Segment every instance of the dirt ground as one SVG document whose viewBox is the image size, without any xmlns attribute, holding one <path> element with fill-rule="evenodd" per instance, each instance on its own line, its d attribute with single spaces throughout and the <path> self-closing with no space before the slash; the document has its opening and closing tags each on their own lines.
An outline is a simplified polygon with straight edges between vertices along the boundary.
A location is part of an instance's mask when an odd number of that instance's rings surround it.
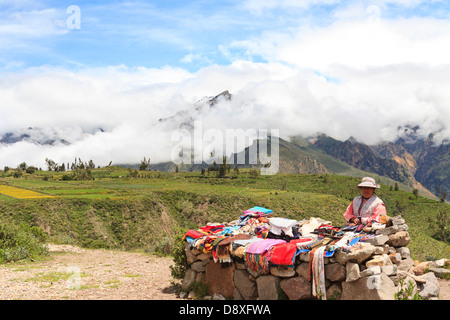
<svg viewBox="0 0 450 320">
<path fill-rule="evenodd" d="M 49 245 L 51 256 L 44 261 L 12 263 L 0 266 L 0 300 L 172 300 L 177 299 L 173 289 L 174 280 L 171 276 L 169 266 L 174 263 L 171 257 L 159 257 L 138 253 L 103 250 L 86 250 L 66 245 Z"/>
<path fill-rule="evenodd" d="M 176 300 L 177 298 L 173 285 L 180 282 L 172 278 L 169 266 L 174 264 L 171 257 L 159 257 L 138 253 L 104 250 L 88 250 L 66 245 L 49 245 L 50 257 L 44 261 L 12 263 L 0 266 L 0 300 Z M 439 279 L 440 289 L 440 300 L 450 300 L 450 280 Z"/>
</svg>

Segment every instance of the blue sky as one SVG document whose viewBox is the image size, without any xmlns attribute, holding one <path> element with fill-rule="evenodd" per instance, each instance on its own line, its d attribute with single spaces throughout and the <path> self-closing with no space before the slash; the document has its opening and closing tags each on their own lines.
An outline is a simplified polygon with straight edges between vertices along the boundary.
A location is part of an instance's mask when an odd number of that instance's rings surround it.
<svg viewBox="0 0 450 320">
<path fill-rule="evenodd" d="M 40 65 L 62 66 L 68 68 L 117 65 L 159 67 L 167 65 L 181 67 L 191 71 L 213 64 L 227 65 L 238 59 L 244 59 L 257 62 L 271 59 L 266 52 L 254 52 L 244 45 L 246 41 L 267 41 L 267 35 L 279 35 L 292 36 L 301 28 L 317 28 L 333 24 L 342 19 L 366 19 L 377 18 L 394 19 L 417 17 L 430 17 L 434 19 L 448 19 L 450 11 L 448 1 L 388 1 L 338 1 L 331 0 L 281 1 L 130 1 L 21 1 L 0 1 L 0 69 L 17 70 Z M 80 29 L 67 29 L 66 20 L 72 15 L 65 10 L 72 4 L 80 8 Z"/>
<path fill-rule="evenodd" d="M 0 136 L 7 132 L 24 133 L 29 127 L 40 128 L 37 139 L 62 138 L 71 144 L 44 147 L 28 142 L 6 146 L 0 144 L 0 167 L 26 161 L 41 166 L 46 156 L 60 162 L 72 161 L 73 157 L 92 158 L 100 163 L 135 161 L 149 155 L 145 150 L 152 150 L 152 161 L 166 161 L 171 147 L 170 135 L 176 126 L 161 127 L 157 119 L 171 116 L 178 112 L 204 121 L 204 127 L 221 129 L 253 127 L 280 129 L 282 137 L 299 134 L 307 136 L 322 132 L 342 140 L 352 136 L 367 144 L 396 138 L 404 126 L 420 125 L 423 136 L 433 131 L 437 142 L 450 138 L 450 78 L 450 3 L 442 0 L 327 0 L 113 1 L 0 0 Z M 227 89 L 234 96 L 230 103 L 201 114 L 190 114 L 195 103 L 206 96 L 213 96 Z M 73 12 L 66 11 L 73 4 L 80 10 L 80 29 L 69 28 Z"/>
</svg>

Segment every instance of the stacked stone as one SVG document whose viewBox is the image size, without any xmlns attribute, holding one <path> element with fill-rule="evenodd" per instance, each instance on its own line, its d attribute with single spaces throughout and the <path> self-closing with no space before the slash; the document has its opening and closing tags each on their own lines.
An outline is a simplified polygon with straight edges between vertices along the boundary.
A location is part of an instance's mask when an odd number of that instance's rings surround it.
<svg viewBox="0 0 450 320">
<path fill-rule="evenodd" d="M 433 272 L 420 275 L 414 272 L 416 265 L 407 246 L 411 239 L 408 232 L 408 227 L 401 216 L 397 216 L 392 219 L 392 225 L 383 229 L 378 230 L 373 238 L 366 239 L 358 248 L 346 252 L 338 249 L 332 257 L 324 259 L 326 295 L 328 299 L 355 300 L 394 300 L 394 294 L 399 291 L 402 281 L 406 287 L 412 282 L 414 286 L 414 294 L 416 290 L 423 299 L 437 299 L 439 292 L 439 287 L 436 277 Z M 182 285 L 183 289 L 188 288 L 193 282 L 201 282 L 207 285 L 209 295 L 219 294 L 227 298 L 232 298 L 236 300 L 274 300 L 286 297 L 291 300 L 308 299 L 315 299 L 312 294 L 312 288 L 310 276 L 310 253 L 301 253 L 296 258 L 294 267 L 272 266 L 269 274 L 258 274 L 247 268 L 243 262 L 236 259 L 231 263 L 222 264 L 214 262 L 211 253 L 203 253 L 191 248 L 187 242 L 185 250 L 189 267 L 183 280 Z"/>
</svg>

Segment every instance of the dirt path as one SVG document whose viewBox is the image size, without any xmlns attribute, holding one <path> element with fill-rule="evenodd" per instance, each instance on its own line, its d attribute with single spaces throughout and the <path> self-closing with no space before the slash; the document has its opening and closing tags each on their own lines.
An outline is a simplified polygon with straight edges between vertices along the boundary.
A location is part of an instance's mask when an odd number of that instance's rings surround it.
<svg viewBox="0 0 450 320">
<path fill-rule="evenodd" d="M 173 264 L 172 258 L 160 257 L 136 253 L 102 250 L 86 250 L 75 247 L 50 245 L 50 258 L 39 262 L 24 262 L 0 265 L 0 300 L 20 299 L 25 300 L 141 300 L 172 300 L 177 299 L 172 287 L 174 280 L 171 276 L 169 266 Z"/>
</svg>

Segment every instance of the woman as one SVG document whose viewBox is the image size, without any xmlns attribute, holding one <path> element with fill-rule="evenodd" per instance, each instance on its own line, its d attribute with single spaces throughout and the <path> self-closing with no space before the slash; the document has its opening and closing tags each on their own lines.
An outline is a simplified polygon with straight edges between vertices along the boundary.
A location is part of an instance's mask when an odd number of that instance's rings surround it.
<svg viewBox="0 0 450 320">
<path fill-rule="evenodd" d="M 381 188 L 372 177 L 364 177 L 361 182 L 357 187 L 361 189 L 361 195 L 354 198 L 352 202 L 348 207 L 344 215 L 348 225 L 353 226 L 362 224 L 366 225 L 370 225 L 372 222 L 385 223 L 385 219 L 387 215 L 385 206 L 382 200 L 375 195 L 375 189 Z"/>
</svg>

